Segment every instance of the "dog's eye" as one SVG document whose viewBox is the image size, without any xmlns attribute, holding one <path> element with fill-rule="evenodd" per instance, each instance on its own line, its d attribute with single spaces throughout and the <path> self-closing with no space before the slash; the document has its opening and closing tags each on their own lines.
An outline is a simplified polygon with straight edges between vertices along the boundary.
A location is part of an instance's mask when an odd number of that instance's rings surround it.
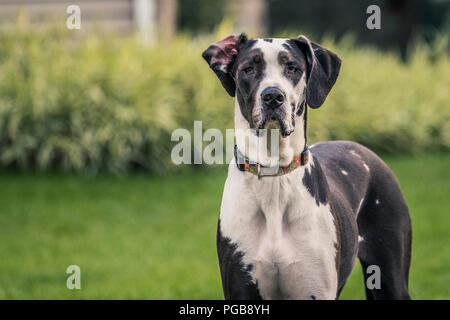
<svg viewBox="0 0 450 320">
<path fill-rule="evenodd" d="M 253 67 L 248 67 L 243 70 L 247 75 L 253 75 L 255 72 Z"/>
<path fill-rule="evenodd" d="M 292 74 L 296 72 L 297 70 L 297 68 L 293 65 L 289 65 L 287 68 L 287 72 L 290 74 Z"/>
</svg>

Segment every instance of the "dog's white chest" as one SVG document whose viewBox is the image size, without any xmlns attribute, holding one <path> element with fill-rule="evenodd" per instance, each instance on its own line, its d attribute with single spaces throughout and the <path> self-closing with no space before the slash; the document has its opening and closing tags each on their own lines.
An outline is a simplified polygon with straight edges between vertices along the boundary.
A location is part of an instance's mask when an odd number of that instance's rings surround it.
<svg viewBox="0 0 450 320">
<path fill-rule="evenodd" d="M 225 186 L 220 215 L 222 236 L 230 239 L 243 254 L 243 263 L 253 265 L 251 273 L 252 279 L 257 285 L 263 299 L 334 299 L 337 291 L 336 252 L 336 228 L 328 205 L 318 204 L 302 183 L 303 172 L 311 166 L 312 160 L 306 166 L 297 169 L 289 174 L 277 177 L 265 177 L 260 180 L 254 175 L 238 171 L 234 162 L 230 164 L 228 176 Z"/>
</svg>

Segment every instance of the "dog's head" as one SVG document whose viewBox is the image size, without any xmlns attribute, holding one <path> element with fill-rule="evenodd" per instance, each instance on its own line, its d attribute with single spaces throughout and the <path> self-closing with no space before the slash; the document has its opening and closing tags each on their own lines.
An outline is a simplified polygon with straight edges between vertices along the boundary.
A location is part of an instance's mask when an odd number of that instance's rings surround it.
<svg viewBox="0 0 450 320">
<path fill-rule="evenodd" d="M 230 96 L 236 96 L 242 115 L 249 124 L 250 128 L 258 131 L 265 128 L 271 123 L 275 123 L 281 129 L 282 137 L 287 137 L 294 131 L 296 115 L 301 115 L 308 104 L 311 108 L 317 108 L 322 105 L 336 80 L 340 69 L 341 61 L 337 55 L 302 36 L 295 39 L 249 39 L 242 33 L 241 35 L 231 35 L 211 45 L 203 52 L 203 56 L 215 73 Z"/>
</svg>

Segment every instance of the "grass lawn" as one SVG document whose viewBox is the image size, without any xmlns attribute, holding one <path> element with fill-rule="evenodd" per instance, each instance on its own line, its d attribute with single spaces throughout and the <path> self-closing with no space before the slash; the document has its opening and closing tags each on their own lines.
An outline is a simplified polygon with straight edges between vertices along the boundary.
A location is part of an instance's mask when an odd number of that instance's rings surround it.
<svg viewBox="0 0 450 320">
<path fill-rule="evenodd" d="M 215 246 L 216 225 L 226 171 L 220 168 L 202 172 L 166 177 L 150 177 L 142 174 L 121 178 L 108 176 L 92 177 L 78 177 L 70 175 L 47 175 L 0 173 L 0 299 L 212 299 L 223 299 Z M 450 153 L 412 157 L 384 157 L 398 177 L 411 212 L 413 225 L 413 247 L 410 292 L 414 299 L 450 299 Z M 341 299 L 364 299 L 362 274 L 358 263 L 344 290 Z M 65 269 L 72 263 L 81 267 L 81 290 L 67 290 Z"/>
</svg>

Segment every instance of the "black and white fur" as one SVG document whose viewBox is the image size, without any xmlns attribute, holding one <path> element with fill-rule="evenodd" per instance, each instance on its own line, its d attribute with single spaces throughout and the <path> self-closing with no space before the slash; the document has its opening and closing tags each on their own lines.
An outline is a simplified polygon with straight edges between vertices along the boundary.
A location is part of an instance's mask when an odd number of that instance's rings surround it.
<svg viewBox="0 0 450 320">
<path fill-rule="evenodd" d="M 261 178 L 248 172 L 239 171 L 234 160 L 230 165 L 224 190 L 217 233 L 217 246 L 225 299 L 337 299 L 358 257 L 365 271 L 369 265 L 378 265 L 381 271 L 381 289 L 366 289 L 367 299 L 409 299 L 408 284 L 411 244 L 411 225 L 408 209 L 395 176 L 379 157 L 366 148 L 354 142 L 335 141 L 319 143 L 312 146 L 308 163 L 285 175 Z M 337 55 L 302 36 L 296 39 L 249 39 L 244 35 L 232 35 L 210 46 L 203 54 L 229 94 L 235 97 L 236 142 L 239 150 L 252 160 L 268 167 L 276 163 L 284 167 L 303 151 L 306 144 L 306 121 L 307 105 L 314 109 L 322 105 L 338 76 L 341 62 Z M 275 160 L 259 131 L 269 128 L 280 128 L 279 155 Z M 267 88 L 279 93 L 274 104 L 268 103 Z"/>
</svg>

